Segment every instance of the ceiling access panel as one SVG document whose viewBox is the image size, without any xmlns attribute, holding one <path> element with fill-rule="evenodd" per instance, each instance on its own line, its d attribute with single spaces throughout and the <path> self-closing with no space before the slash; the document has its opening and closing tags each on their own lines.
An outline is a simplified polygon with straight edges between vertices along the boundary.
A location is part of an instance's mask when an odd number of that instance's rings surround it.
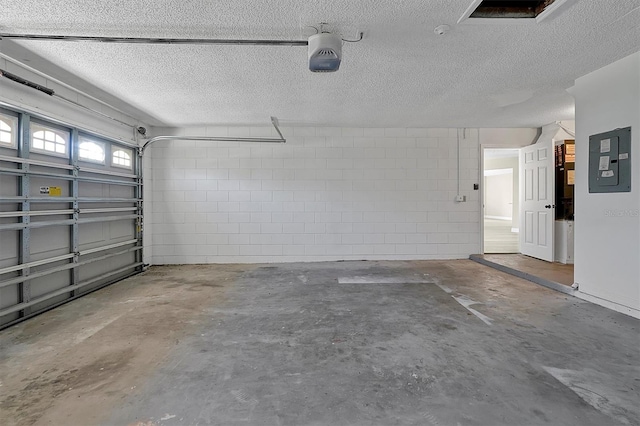
<svg viewBox="0 0 640 426">
<path fill-rule="evenodd" d="M 499 19 L 503 18 L 510 19 L 516 19 L 520 18 L 531 19 L 535 18 L 547 9 L 556 0 L 527 0 L 521 1 L 513 0 L 511 1 L 482 1 L 476 9 L 471 13 L 470 18 L 480 18 Z"/>
</svg>

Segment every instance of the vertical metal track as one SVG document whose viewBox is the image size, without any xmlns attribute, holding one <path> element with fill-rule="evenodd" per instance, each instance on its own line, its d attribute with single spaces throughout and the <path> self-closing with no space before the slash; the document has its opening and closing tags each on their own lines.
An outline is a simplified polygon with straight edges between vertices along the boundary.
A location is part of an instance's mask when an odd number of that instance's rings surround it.
<svg viewBox="0 0 640 426">
<path fill-rule="evenodd" d="M 73 129 L 71 133 L 71 142 L 70 146 L 71 164 L 74 168 L 71 172 L 74 176 L 73 180 L 69 182 L 69 192 L 73 199 L 72 204 L 74 224 L 71 227 L 71 250 L 73 254 L 72 262 L 77 265 L 79 261 L 79 227 L 78 223 L 79 215 L 79 204 L 78 200 L 79 194 L 79 186 L 78 177 L 79 169 L 78 165 L 79 145 L 79 133 L 77 129 Z M 76 286 L 79 282 L 79 270 L 78 266 L 71 269 L 71 286 Z M 78 290 L 71 290 L 71 297 L 77 296 Z"/>
<path fill-rule="evenodd" d="M 135 188 L 135 198 L 139 200 L 143 200 L 143 194 L 144 190 L 143 183 L 143 152 L 142 148 L 138 148 L 135 153 L 134 173 L 138 176 L 136 179 L 137 185 Z M 143 218 L 143 201 L 138 201 L 136 202 L 138 218 L 136 221 L 135 235 L 138 240 L 137 245 L 139 246 L 143 246 L 144 221 Z M 136 263 L 143 263 L 143 255 L 142 250 L 135 252 Z M 144 271 L 144 265 L 139 269 Z"/>
<path fill-rule="evenodd" d="M 30 116 L 23 114 L 19 114 L 19 127 L 20 129 L 18 143 L 18 156 L 25 159 L 29 157 L 30 131 Z M 30 262 L 30 242 L 31 230 L 29 226 L 30 220 L 30 216 L 24 215 L 20 217 L 20 222 L 25 225 L 20 231 L 20 247 L 19 260 L 20 264 L 25 264 Z M 21 210 L 28 213 L 31 209 L 29 197 L 30 193 L 30 165 L 26 163 L 20 163 L 19 168 L 26 173 L 20 176 L 18 180 L 18 192 L 19 196 L 25 197 L 21 203 Z M 30 302 L 31 298 L 31 292 L 30 281 L 26 280 L 19 285 L 19 297 L 20 303 Z M 25 317 L 31 313 L 31 307 L 27 307 L 19 312 L 19 317 Z M 20 270 L 23 276 L 29 275 L 31 269 L 27 267 Z"/>
</svg>

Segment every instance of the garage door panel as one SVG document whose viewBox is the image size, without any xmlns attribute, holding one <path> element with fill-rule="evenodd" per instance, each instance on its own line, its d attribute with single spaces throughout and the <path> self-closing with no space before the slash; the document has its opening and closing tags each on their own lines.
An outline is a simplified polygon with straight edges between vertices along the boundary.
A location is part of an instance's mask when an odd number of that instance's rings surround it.
<svg viewBox="0 0 640 426">
<path fill-rule="evenodd" d="M 133 181 L 126 179 L 117 177 L 113 179 L 118 183 L 112 185 L 108 185 L 91 182 L 79 182 L 79 192 L 81 197 L 99 197 L 107 199 L 110 198 L 126 198 L 133 199 L 135 194 L 135 189 L 132 185 Z"/>
<path fill-rule="evenodd" d="M 104 229 L 107 225 L 103 223 L 90 223 L 88 224 L 82 224 L 78 225 L 79 231 L 79 239 L 80 249 L 94 248 L 101 245 L 106 241 Z"/>
<path fill-rule="evenodd" d="M 0 324 L 7 324 L 12 323 L 20 319 L 19 312 L 9 314 L 0 316 Z"/>
<path fill-rule="evenodd" d="M 69 180 L 46 177 L 31 176 L 31 184 L 30 197 L 70 197 L 69 186 Z M 54 189 L 49 192 L 47 189 L 53 187 Z"/>
<path fill-rule="evenodd" d="M 31 308 L 33 312 L 41 311 L 63 302 L 71 297 L 71 292 L 63 292 L 63 293 L 49 298 L 45 301 L 40 302 L 34 304 Z"/>
<path fill-rule="evenodd" d="M 108 223 L 109 230 L 109 234 L 110 240 L 120 240 L 135 237 L 135 225 L 128 221 L 116 221 Z"/>
<path fill-rule="evenodd" d="M 81 197 L 91 197 L 114 198 L 126 198 L 131 199 L 135 198 L 135 188 L 128 185 L 107 185 L 90 182 L 80 182 L 79 187 L 79 193 Z M 118 178 L 117 180 L 124 182 L 130 182 L 126 179 Z"/>
<path fill-rule="evenodd" d="M 0 288 L 0 309 L 15 305 L 15 304 L 19 303 L 19 289 L 17 283 L 6 287 Z"/>
<path fill-rule="evenodd" d="M 56 202 L 56 197 L 44 197 L 49 199 L 45 202 L 32 201 L 30 210 L 35 212 L 42 211 L 63 210 L 67 210 L 71 209 L 71 204 L 68 202 Z M 45 216 L 37 216 L 42 217 L 48 218 Z M 37 217 L 33 217 L 34 220 Z"/>
<path fill-rule="evenodd" d="M 90 198 L 96 197 L 105 198 L 109 195 L 104 193 L 104 185 L 98 183 L 88 182 L 79 182 L 79 196 L 83 198 L 86 197 L 92 197 Z"/>
<path fill-rule="evenodd" d="M 19 247 L 19 231 L 0 231 L 0 268 L 4 268 L 10 266 L 17 265 L 19 261 L 18 253 Z"/>
<path fill-rule="evenodd" d="M 43 225 L 38 229 L 50 228 L 52 227 L 50 222 L 56 222 L 58 225 L 55 226 L 63 226 L 62 224 L 66 221 L 72 220 L 73 216 L 71 212 L 72 210 L 68 208 L 64 209 L 69 213 L 52 214 L 40 215 L 35 215 L 31 217 L 31 223 L 35 226 L 39 224 Z M 38 212 L 38 210 L 30 210 L 33 212 Z"/>
<path fill-rule="evenodd" d="M 57 153 L 46 153 L 32 148 L 29 154 L 29 159 L 56 165 L 69 165 L 70 161 L 68 155 Z M 51 172 L 51 167 L 40 165 L 32 165 L 33 171 L 41 171 L 46 169 L 47 171 Z"/>
<path fill-rule="evenodd" d="M 126 272 L 121 272 L 113 273 L 113 271 L 109 271 L 110 273 L 109 277 L 102 278 L 98 280 L 93 281 L 89 284 L 82 287 L 79 291 L 79 293 L 85 294 L 102 287 L 108 284 L 121 280 L 130 276 L 137 271 L 134 267 L 128 267 Z"/>
<path fill-rule="evenodd" d="M 0 156 L 8 156 L 13 157 L 17 156 L 17 151 L 18 150 L 13 147 L 5 146 L 0 146 Z M 4 165 L 0 165 L 0 166 L 4 167 Z"/>
<path fill-rule="evenodd" d="M 0 329 L 42 311 L 142 270 L 141 233 L 138 227 L 141 209 L 141 183 L 137 173 L 138 161 L 134 150 L 117 141 L 96 138 L 78 130 L 36 119 L 26 113 L 16 114 L 22 117 L 15 121 L 17 134 L 31 130 L 30 143 L 16 149 L 0 149 L 0 188 Z M 74 144 L 78 144 L 77 154 L 92 152 L 82 145 L 89 138 L 104 148 L 104 164 L 82 160 L 71 156 Z M 111 154 L 115 149 L 130 154 L 130 168 L 113 166 Z M 47 142 L 47 136 L 55 133 L 63 138 Z M 17 169 L 22 169 L 25 173 L 17 174 Z"/>
<path fill-rule="evenodd" d="M 31 298 L 34 299 L 60 289 L 68 287 L 69 285 L 70 270 L 67 270 L 51 273 L 43 277 L 36 278 L 30 280 L 31 292 Z M 55 262 L 54 264 L 50 264 L 46 269 L 52 269 L 61 266 L 65 266 L 69 265 L 69 262 Z"/>
<path fill-rule="evenodd" d="M 5 212 L 7 217 L 4 217 L 5 215 L 1 215 L 0 218 L 0 225 L 2 225 L 18 223 L 20 220 L 18 215 L 10 214 L 8 213 L 13 213 L 19 210 L 19 208 L 11 209 L 5 209 L 3 205 L 3 209 L 1 211 Z"/>
<path fill-rule="evenodd" d="M 134 188 L 127 186 L 111 186 L 108 190 L 109 197 L 114 198 L 134 198 Z"/>
<path fill-rule="evenodd" d="M 130 208 L 126 214 L 130 214 L 135 211 L 136 207 L 137 207 L 135 203 L 126 201 L 117 201 L 117 205 L 115 201 L 107 201 L 103 202 L 79 203 L 79 208 L 82 213 L 82 217 L 91 217 L 86 212 L 91 209 L 105 209 L 117 207 L 118 208 Z M 134 197 L 127 197 L 126 200 L 130 200 Z"/>
<path fill-rule="evenodd" d="M 16 196 L 17 194 L 18 177 L 9 175 L 3 175 L 0 181 L 0 196 L 5 197 L 12 196 Z M 7 162 L 0 162 L 0 167 L 6 168 L 8 167 L 3 163 Z"/>
<path fill-rule="evenodd" d="M 31 229 L 30 248 L 31 260 L 38 260 L 57 256 L 61 254 L 65 254 L 70 252 L 70 231 L 69 226 L 61 226 L 57 227 L 47 227 Z"/>
<path fill-rule="evenodd" d="M 102 260 L 86 264 L 79 267 L 79 278 L 83 281 L 89 280 L 114 270 L 120 269 L 132 264 L 135 259 L 135 254 L 131 252 L 129 253 L 125 253 Z M 125 250 L 121 249 L 119 250 L 123 251 Z M 88 259 L 83 259 L 84 260 L 90 260 Z"/>
<path fill-rule="evenodd" d="M 134 268 L 130 266 L 135 263 L 136 257 L 134 252 L 119 255 L 105 260 L 84 265 L 79 268 L 79 279 L 84 282 L 94 281 L 89 285 L 83 287 L 82 291 L 85 292 L 101 286 L 110 281 L 131 275 L 134 271 Z M 115 271 L 121 271 L 116 274 L 105 277 L 104 275 L 113 273 Z"/>
</svg>

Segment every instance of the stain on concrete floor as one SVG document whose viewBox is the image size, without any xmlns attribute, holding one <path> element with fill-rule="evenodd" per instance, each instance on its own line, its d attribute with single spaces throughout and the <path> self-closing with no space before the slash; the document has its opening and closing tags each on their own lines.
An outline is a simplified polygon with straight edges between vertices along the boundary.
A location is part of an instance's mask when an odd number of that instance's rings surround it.
<svg viewBox="0 0 640 426">
<path fill-rule="evenodd" d="M 29 425 L 34 424 L 67 425 L 97 424 L 128 396 L 136 393 L 149 375 L 164 362 L 171 349 L 180 343 L 187 332 L 206 319 L 203 315 L 203 308 L 219 302 L 224 298 L 224 285 L 234 281 L 243 269 L 223 266 L 216 268 L 215 276 L 210 277 L 209 267 L 157 267 L 130 279 L 125 280 L 0 332 L 0 417 L 2 425 Z"/>
<path fill-rule="evenodd" d="M 267 265 L 212 265 L 157 267 L 6 330 L 0 333 L 0 418 L 10 420 L 5 424 L 130 424 L 143 425 L 242 424 L 285 425 L 501 425 L 568 424 L 585 425 L 640 424 L 640 415 L 633 401 L 640 400 L 640 365 L 638 320 L 538 286 L 469 261 L 338 262 Z M 340 277 L 381 277 L 382 285 L 356 279 L 354 284 L 339 283 Z M 473 300 L 472 308 L 492 321 L 486 322 L 468 310 L 458 300 Z"/>
</svg>

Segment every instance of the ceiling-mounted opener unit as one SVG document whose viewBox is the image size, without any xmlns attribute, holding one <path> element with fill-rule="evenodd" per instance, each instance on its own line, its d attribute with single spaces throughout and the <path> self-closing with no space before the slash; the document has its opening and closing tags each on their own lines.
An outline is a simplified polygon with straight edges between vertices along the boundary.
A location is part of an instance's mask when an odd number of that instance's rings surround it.
<svg viewBox="0 0 640 426">
<path fill-rule="evenodd" d="M 338 70 L 342 59 L 342 42 L 360 42 L 363 38 L 363 32 L 359 32 L 359 38 L 355 40 L 347 40 L 336 34 L 322 31 L 323 23 L 318 34 L 311 35 L 308 40 L 280 40 L 258 39 L 199 39 L 165 38 L 115 37 L 56 35 L 32 34 L 20 34 L 0 33 L 0 39 L 55 41 L 90 42 L 137 44 L 177 44 L 200 45 L 255 45 L 278 46 L 308 46 L 308 59 L 310 72 L 334 72 Z"/>
<path fill-rule="evenodd" d="M 334 72 L 339 69 L 342 57 L 342 44 L 343 40 L 337 35 L 329 33 L 319 33 L 309 37 L 308 48 L 308 52 L 309 70 L 313 72 Z"/>
</svg>

